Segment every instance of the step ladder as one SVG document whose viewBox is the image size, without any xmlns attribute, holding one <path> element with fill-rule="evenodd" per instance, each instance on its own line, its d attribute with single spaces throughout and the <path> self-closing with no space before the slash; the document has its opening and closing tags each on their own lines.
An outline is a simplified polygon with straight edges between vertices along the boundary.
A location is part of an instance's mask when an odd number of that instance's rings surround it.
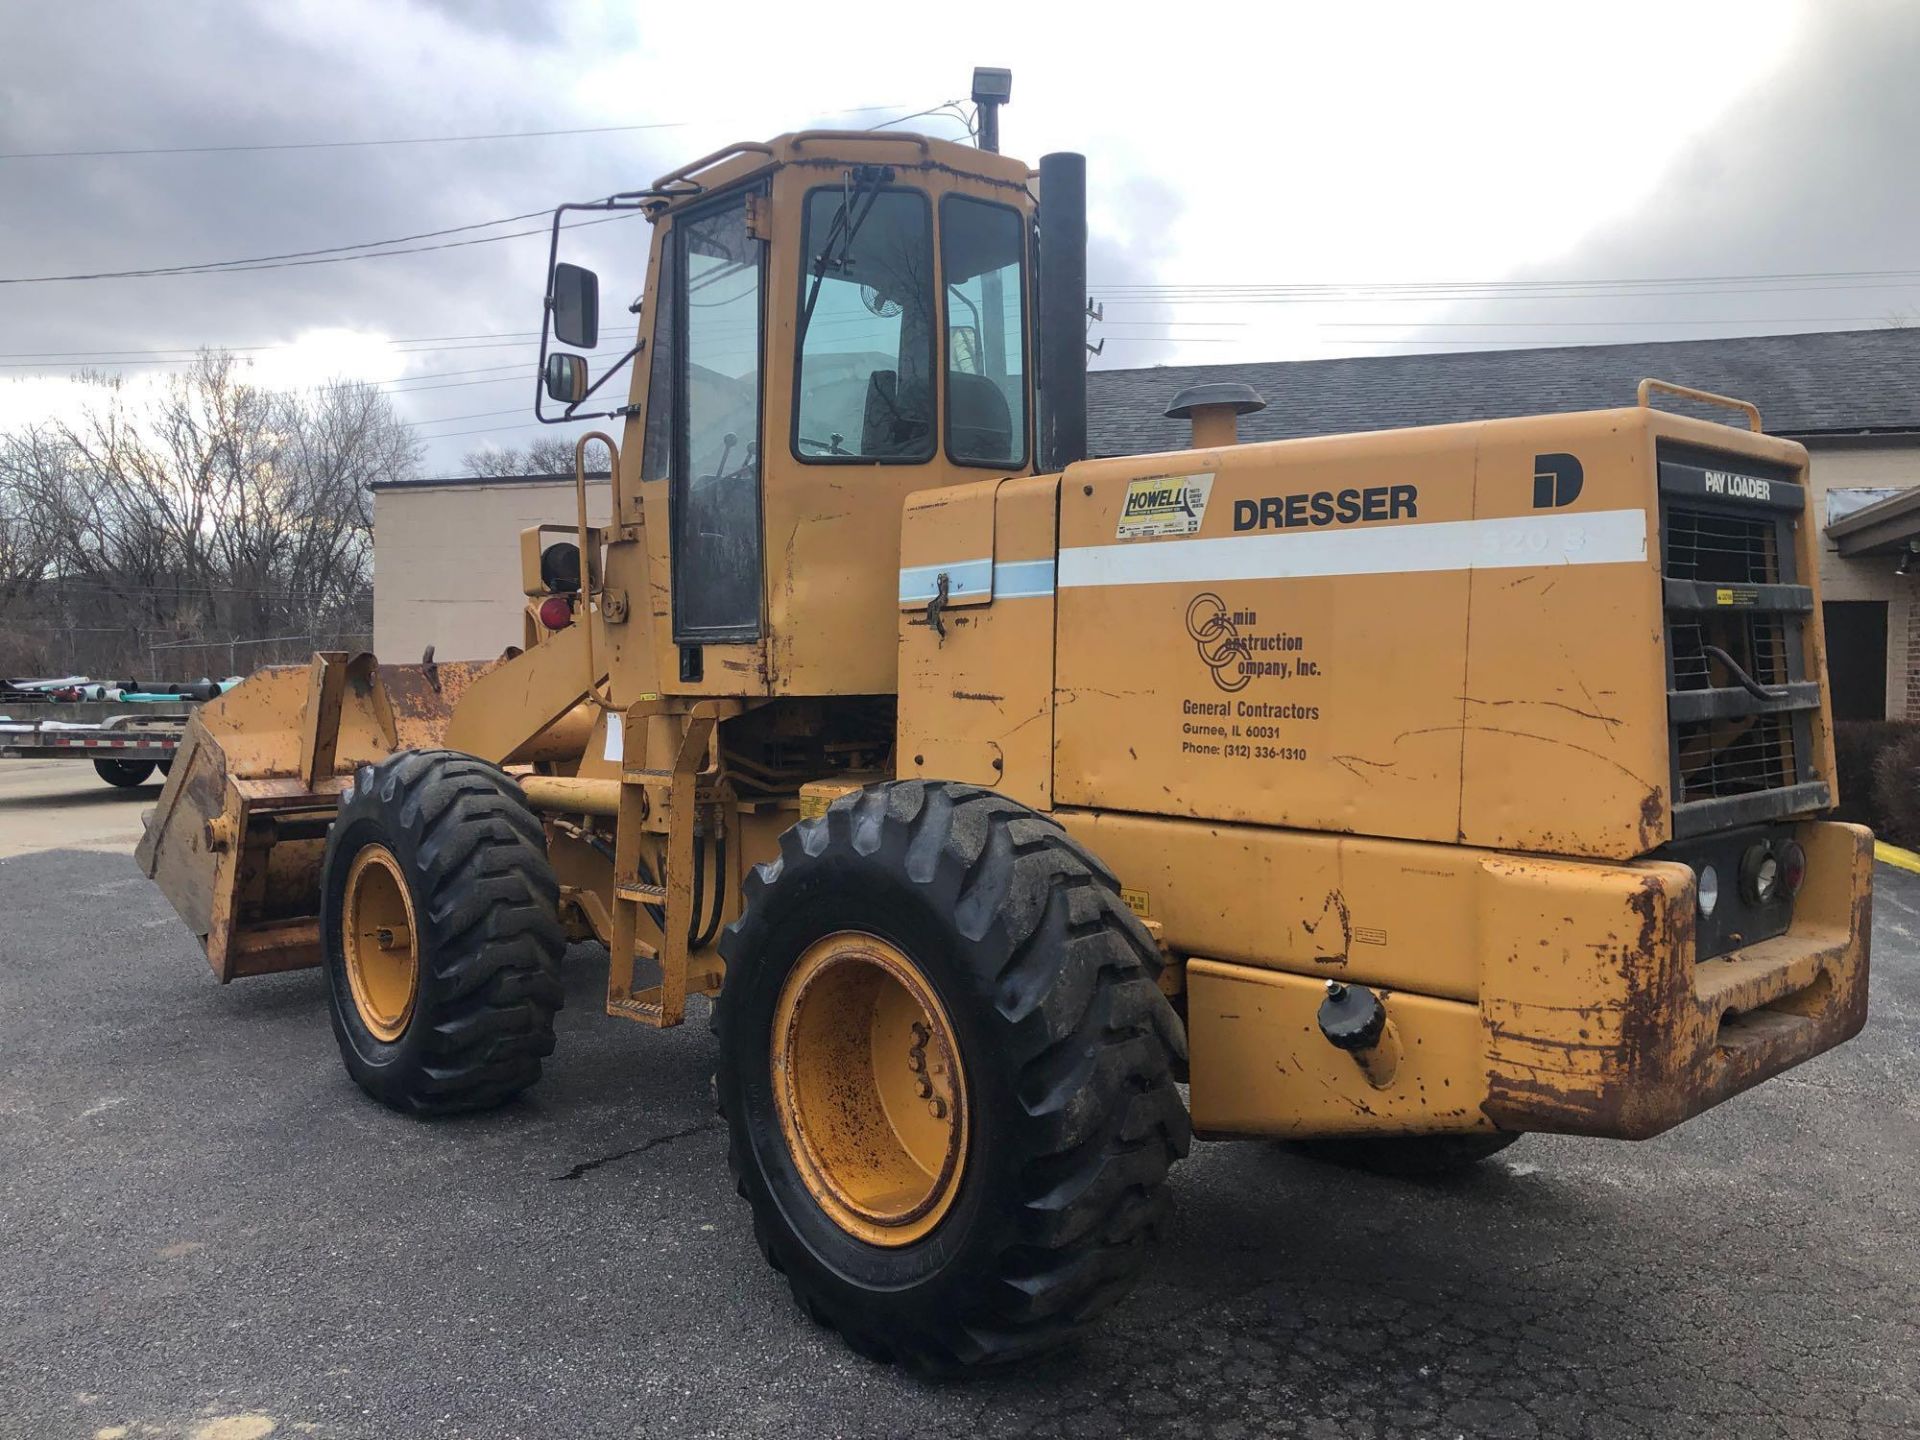
<svg viewBox="0 0 1920 1440">
<path fill-rule="evenodd" d="M 718 789 L 719 772 L 712 756 L 712 740 L 717 723 L 742 709 L 738 701 L 700 701 L 683 712 L 684 724 L 671 769 L 647 769 L 646 722 L 655 716 L 675 713 L 657 700 L 641 702 L 607 720 L 623 725 L 623 766 L 614 862 L 613 927 L 606 1006 L 608 1013 L 661 1029 L 683 1023 L 688 993 L 716 993 L 724 970 L 717 956 L 709 955 L 695 972 L 690 937 L 698 918 L 694 913 L 696 828 L 704 814 L 715 855 L 715 884 L 724 887 L 728 878 L 720 873 L 719 844 L 732 819 Z M 648 814 L 665 814 L 667 821 L 664 871 L 652 880 L 641 877 Z M 662 915 L 660 948 L 641 937 L 642 907 L 654 908 Z M 637 962 L 656 961 L 661 973 L 660 982 L 636 993 L 633 982 Z"/>
</svg>

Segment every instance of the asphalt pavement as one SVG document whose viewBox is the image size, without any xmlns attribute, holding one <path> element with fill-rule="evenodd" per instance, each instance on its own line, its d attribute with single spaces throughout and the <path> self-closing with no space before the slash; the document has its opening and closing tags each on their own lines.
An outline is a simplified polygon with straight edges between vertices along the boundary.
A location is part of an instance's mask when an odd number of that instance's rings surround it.
<svg viewBox="0 0 1920 1440">
<path fill-rule="evenodd" d="M 574 950 L 556 1056 L 530 1095 L 495 1114 L 429 1125 L 386 1112 L 355 1090 L 338 1063 L 317 972 L 216 985 L 195 945 L 129 858 L 138 813 L 154 792 L 112 795 L 82 765 L 0 792 L 0 1436 L 8 1440 L 215 1440 L 566 1436 L 1313 1437 L 1492 1436 L 1880 1437 L 1920 1433 L 1920 1246 L 1920 877 L 1878 866 L 1872 1019 L 1860 1039 L 1657 1140 L 1637 1145 L 1530 1137 L 1464 1179 L 1422 1184 L 1347 1174 L 1267 1144 L 1201 1144 L 1175 1173 L 1176 1215 L 1166 1243 L 1131 1300 L 1071 1350 L 1003 1376 L 935 1387 L 858 1359 L 804 1318 L 754 1248 L 707 1096 L 714 1049 L 701 1010 L 683 1029 L 657 1034 L 603 1016 L 604 952 Z"/>
</svg>

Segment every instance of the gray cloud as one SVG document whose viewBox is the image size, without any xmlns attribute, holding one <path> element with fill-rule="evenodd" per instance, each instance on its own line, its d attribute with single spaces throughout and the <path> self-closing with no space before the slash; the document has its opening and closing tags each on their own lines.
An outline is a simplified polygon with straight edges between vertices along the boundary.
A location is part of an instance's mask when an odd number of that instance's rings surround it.
<svg viewBox="0 0 1920 1440">
<path fill-rule="evenodd" d="M 1188 209 L 1183 195 L 1165 178 L 1110 171 L 1099 155 L 1088 157 L 1089 210 L 1088 274 L 1094 300 L 1104 308 L 1105 322 L 1093 326 L 1092 339 L 1106 342 L 1103 352 L 1089 360 L 1092 368 L 1130 368 L 1157 363 L 1172 354 L 1172 344 L 1159 337 L 1177 317 L 1169 306 L 1119 298 L 1118 287 L 1162 282 L 1176 252 L 1175 237 Z"/>
<path fill-rule="evenodd" d="M 558 0 L 414 0 L 382 7 L 377 28 L 349 5 L 335 33 L 315 27 L 310 9 L 179 0 L 163 5 L 18 6 L 8 13 L 0 152 L 124 145 L 265 143 L 704 118 L 688 128 L 487 144 L 0 162 L 0 275 L 189 262 L 337 244 L 461 224 L 633 186 L 722 141 L 780 125 L 736 123 L 755 106 L 751 88 L 699 87 L 697 65 L 728 76 L 713 56 L 667 56 L 598 112 L 569 98 L 584 55 L 632 54 L 656 28 L 637 16 L 605 22 L 620 34 L 583 34 L 578 11 Z M 1920 223 L 1920 195 L 1909 181 L 1920 122 L 1920 9 L 1901 0 L 1848 0 L 1809 7 L 1789 66 L 1739 97 L 1722 124 L 1671 164 L 1644 207 L 1600 230 L 1591 214 L 1539 214 L 1538 225 L 1579 239 L 1536 276 L 1609 277 L 1903 267 Z M 424 337 L 530 329 L 537 321 L 544 241 L 532 238 L 421 255 L 230 276 L 0 288 L 0 331 L 10 352 L 261 343 L 328 326 Z M 1278 274 L 1255 238 L 1247 273 L 1191 273 L 1179 259 L 1195 218 L 1259 233 L 1247 194 L 1197 184 L 1173 160 L 1159 177 L 1140 174 L 1147 151 L 1120 99 L 1108 110 L 1064 105 L 1079 72 L 1057 47 L 992 46 L 1022 77 L 1008 121 L 1011 148 L 1087 144 L 1094 215 L 1090 271 L 1098 283 L 1348 279 L 1349 275 Z M 1813 328 L 1920 311 L 1920 287 L 1527 304 L 1494 301 L 1452 309 L 1450 321 L 1553 320 L 1553 326 L 1483 332 L 1531 339 L 1644 339 L 1717 333 L 1688 319 L 1759 319 L 1758 328 Z M 524 374 L 400 397 L 406 418 L 422 421 L 525 406 L 531 387 L 531 347 L 415 355 L 415 372 L 524 363 Z M 829 105 L 951 94 L 946 61 L 903 74 L 821 48 L 804 93 Z M 1163 329 L 1243 318 L 1232 308 L 1109 303 L 1104 366 L 1150 364 L 1170 353 Z M 643 275 L 643 222 L 570 233 L 568 252 L 601 269 L 610 297 L 632 294 Z M 1623 170 L 1660 116 L 1622 113 L 1617 120 Z M 1512 189 L 1526 176 L 1482 173 L 1460 156 L 1462 185 Z M 1409 224 L 1403 276 L 1427 276 L 1418 224 Z M 434 447 L 433 463 L 450 465 L 482 436 L 458 436 Z M 1316 200 L 1297 223 L 1334 228 L 1343 212 Z M 1184 115 L 1196 147 L 1220 119 L 1209 111 Z M 430 426 L 428 433 L 520 423 L 511 416 Z M 1202 361 L 1242 351 L 1208 344 L 1184 357 Z M 1653 322 L 1613 328 L 1562 325 L 1573 319 Z M 1618 177 L 1602 168 L 1591 177 L 1597 202 Z M 1569 103 L 1607 104 L 1596 82 Z M 501 443 L 525 443 L 540 431 L 501 430 Z M 1693 84 L 1730 84 L 1705 63 Z M 1413 330 L 1456 339 L 1479 330 Z M 1146 70 L 1146 41 L 1130 63 Z"/>
<path fill-rule="evenodd" d="M 1920 8 L 1903 0 L 1824 0 L 1805 15 L 1800 42 L 1784 68 L 1741 95 L 1722 121 L 1683 150 L 1636 213 L 1581 240 L 1555 261 L 1522 278 L 1567 279 L 1801 274 L 1917 268 L 1913 238 L 1920 233 L 1920 189 L 1912 183 L 1920 136 Z M 1502 323 L 1480 331 L 1454 329 L 1419 332 L 1437 337 L 1539 335 L 1539 343 L 1596 343 L 1784 331 L 1871 328 L 1893 319 L 1920 323 L 1920 284 L 1810 279 L 1736 293 L 1627 296 L 1597 301 L 1487 302 L 1459 305 L 1447 319 Z M 1631 165 L 1636 130 L 1633 117 L 1622 116 L 1621 164 Z M 1583 216 L 1548 214 L 1539 223 L 1580 231 Z M 1515 320 L 1577 318 L 1587 324 L 1520 327 Z M 1708 69 L 1690 83 L 1709 86 L 1725 82 Z"/>
<path fill-rule="evenodd" d="M 544 100 L 565 64 L 538 59 L 553 7 L 451 4 L 392 7 L 386 46 L 424 57 L 403 86 L 348 47 L 318 44 L 246 6 L 180 3 L 115 7 L 111 34 L 59 7 L 25 7 L 8 16 L 8 83 L 0 93 L 0 152 L 124 146 L 265 143 L 609 124 Z M 0 275 L 29 275 L 174 264 L 302 250 L 459 225 L 633 186 L 669 167 L 685 140 L 670 131 L 455 145 L 0 161 Z M 537 324 L 545 240 L 530 238 L 412 256 L 224 275 L 0 288 L 5 350 L 17 352 L 112 350 L 282 341 L 305 329 L 342 326 L 406 337 L 528 330 Z M 412 357 L 414 370 L 464 370 L 523 361 L 524 378 L 429 391 L 397 401 L 410 421 L 524 406 L 532 386 L 532 347 L 455 351 Z M 645 260 L 635 224 L 583 232 L 580 250 L 614 260 L 636 284 Z M 434 447 L 433 460 L 450 464 L 475 436 Z M 504 82 L 519 67 L 525 83 Z"/>
</svg>

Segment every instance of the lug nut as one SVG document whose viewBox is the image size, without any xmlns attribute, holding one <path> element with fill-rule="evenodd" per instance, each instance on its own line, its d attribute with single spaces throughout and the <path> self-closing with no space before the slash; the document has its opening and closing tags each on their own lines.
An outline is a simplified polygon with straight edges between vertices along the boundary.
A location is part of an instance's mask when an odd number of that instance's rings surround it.
<svg viewBox="0 0 1920 1440">
<path fill-rule="evenodd" d="M 934 1097 L 928 1101 L 929 1113 L 937 1120 L 944 1120 L 948 1112 L 948 1104 L 944 1098 Z"/>
</svg>

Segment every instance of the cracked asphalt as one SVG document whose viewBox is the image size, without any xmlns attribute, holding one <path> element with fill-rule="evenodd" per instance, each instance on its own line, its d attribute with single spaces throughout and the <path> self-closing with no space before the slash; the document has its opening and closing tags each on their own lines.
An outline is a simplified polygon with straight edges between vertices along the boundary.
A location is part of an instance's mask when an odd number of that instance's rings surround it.
<svg viewBox="0 0 1920 1440">
<path fill-rule="evenodd" d="M 1920 1248 L 1913 1243 L 1920 1203 L 1920 878 L 1879 867 L 1872 1020 L 1859 1041 L 1641 1146 L 1530 1137 L 1464 1180 L 1424 1184 L 1351 1175 L 1264 1144 L 1202 1145 L 1176 1173 L 1176 1220 L 1146 1280 L 1121 1309 L 1072 1350 L 1006 1376 L 935 1388 L 857 1359 L 802 1317 L 754 1249 L 707 1097 L 713 1047 L 701 1014 L 681 1030 L 654 1035 L 600 1014 L 604 955 L 574 951 L 557 1055 L 530 1096 L 491 1116 L 423 1125 L 362 1098 L 340 1068 L 314 972 L 215 986 L 196 948 L 123 850 L 0 850 L 0 1436 L 205 1440 L 444 1436 L 1302 1436 L 1890 1436 L 1920 1433 Z M 0 837 L 27 803 L 0 795 Z"/>
</svg>

